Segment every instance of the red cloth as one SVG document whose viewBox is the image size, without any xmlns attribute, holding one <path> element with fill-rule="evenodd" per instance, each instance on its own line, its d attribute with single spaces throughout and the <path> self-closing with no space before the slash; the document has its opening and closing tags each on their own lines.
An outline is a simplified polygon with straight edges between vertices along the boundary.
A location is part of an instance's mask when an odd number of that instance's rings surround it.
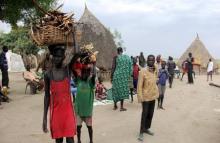
<svg viewBox="0 0 220 143">
<path fill-rule="evenodd" d="M 55 139 L 65 137 L 74 137 L 75 134 L 76 136 L 76 123 L 75 114 L 73 110 L 73 107 L 70 92 L 70 82 L 68 78 L 66 78 L 62 81 L 53 81 L 52 79 L 50 86 L 51 97 L 50 100 L 50 125 L 51 135 L 53 139 Z"/>
<path fill-rule="evenodd" d="M 76 70 L 75 71 L 77 70 L 81 71 L 83 66 L 80 62 L 77 62 L 73 64 L 72 67 L 72 71 Z"/>
<path fill-rule="evenodd" d="M 90 65 L 88 64 L 83 64 L 77 61 L 77 62 L 72 65 L 72 71 L 75 71 L 77 75 L 77 76 L 81 77 L 81 73 L 82 69 L 88 69 Z"/>
<path fill-rule="evenodd" d="M 79 62 L 77 62 L 73 64 L 72 67 L 72 71 L 75 71 L 77 75 L 75 75 L 80 77 L 81 76 L 81 72 L 83 65 Z"/>
<path fill-rule="evenodd" d="M 104 92 L 104 85 L 99 83 L 97 83 L 96 88 L 96 93 L 99 93 L 97 94 L 102 95 Z"/>
<path fill-rule="evenodd" d="M 97 82 L 96 88 L 96 92 L 95 90 L 96 94 L 96 98 L 99 99 L 105 99 L 106 97 L 106 93 L 104 92 L 105 90 L 105 88 L 103 84 L 101 83 L 102 84 L 98 83 Z"/>
<path fill-rule="evenodd" d="M 137 64 L 136 64 L 134 65 L 133 66 L 133 79 L 138 79 L 139 73 L 139 68 Z"/>
<path fill-rule="evenodd" d="M 77 63 L 74 63 L 72 68 L 75 69 L 82 69 L 82 64 L 79 62 L 75 62 Z"/>
<path fill-rule="evenodd" d="M 185 63 L 184 61 L 182 65 L 183 73 L 187 73 L 188 71 L 188 64 L 185 60 Z"/>
</svg>

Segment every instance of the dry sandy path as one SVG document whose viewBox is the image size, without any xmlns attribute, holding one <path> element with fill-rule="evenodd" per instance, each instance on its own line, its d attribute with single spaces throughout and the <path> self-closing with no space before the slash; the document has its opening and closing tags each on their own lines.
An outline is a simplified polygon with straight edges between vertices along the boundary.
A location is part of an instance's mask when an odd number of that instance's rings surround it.
<svg viewBox="0 0 220 143">
<path fill-rule="evenodd" d="M 210 87 L 206 81 L 204 76 L 197 76 L 197 78 L 194 85 L 187 85 L 185 81 L 175 80 L 174 87 L 173 89 L 167 89 L 164 106 L 167 109 L 164 111 L 155 109 L 155 113 L 152 126 L 152 131 L 156 132 L 154 137 L 146 135 L 144 137 L 144 143 L 220 143 L 220 88 Z M 20 73 L 15 73 L 10 75 L 11 83 L 11 94 L 9 95 L 13 101 L 8 104 L 3 104 L 3 109 L 0 109 L 0 143 L 52 143 L 52 141 L 49 134 L 43 134 L 41 128 L 43 104 L 43 95 L 39 94 L 34 96 L 24 95 L 24 90 L 25 84 Z M 112 105 L 100 106 L 96 106 L 94 112 L 94 143 L 137 143 L 137 137 L 140 124 L 141 106 L 136 101 L 132 104 L 128 101 L 125 106 L 128 110 L 127 112 L 113 111 L 112 109 Z M 82 132 L 82 143 L 88 143 L 88 135 L 85 125 Z M 215 76 L 215 82 L 220 84 L 220 76 Z"/>
</svg>

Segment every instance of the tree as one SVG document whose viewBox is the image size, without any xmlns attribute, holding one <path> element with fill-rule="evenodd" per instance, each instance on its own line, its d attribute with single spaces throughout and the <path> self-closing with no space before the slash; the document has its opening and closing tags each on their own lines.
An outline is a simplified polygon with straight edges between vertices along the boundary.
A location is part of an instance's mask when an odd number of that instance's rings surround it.
<svg viewBox="0 0 220 143">
<path fill-rule="evenodd" d="M 37 54 L 38 50 L 39 52 L 39 47 L 36 46 L 31 40 L 29 36 L 28 31 L 30 29 L 23 27 L 18 27 L 17 29 L 13 29 L 10 33 L 6 34 L 0 34 L 0 45 L 5 45 L 9 47 L 9 49 L 16 53 L 21 54 Z"/>
<path fill-rule="evenodd" d="M 122 47 L 124 51 L 125 49 L 126 51 L 126 49 L 124 45 L 124 41 L 122 39 L 121 33 L 115 29 L 114 32 L 111 32 L 113 36 L 114 40 L 115 43 L 117 47 Z"/>
<path fill-rule="evenodd" d="M 3 35 L 3 30 L 0 30 L 0 36 Z"/>
<path fill-rule="evenodd" d="M 36 9 L 34 4 L 33 4 L 32 0 L 0 0 L 0 20 L 1 20 L 12 25 L 12 29 L 16 29 L 18 27 L 17 24 L 18 21 L 21 21 L 25 23 L 29 24 L 32 19 L 36 19 L 37 17 L 42 16 L 43 12 L 42 14 L 38 9 Z M 55 6 L 57 0 L 37 0 L 38 4 L 44 9 L 47 10 L 51 9 L 51 7 Z"/>
<path fill-rule="evenodd" d="M 33 43 L 29 37 L 29 31 L 30 23 L 37 22 L 35 21 L 44 15 L 44 13 L 35 7 L 37 6 L 33 4 L 33 0 L 0 0 L 0 19 L 4 22 L 8 23 L 11 25 L 12 29 L 10 33 L 6 34 L 0 32 L 0 45 L 5 45 L 9 47 L 13 52 L 20 54 L 25 54 L 23 53 L 31 54 L 35 54 L 39 51 L 39 47 L 38 47 Z M 56 4 L 57 0 L 34 0 L 46 11 L 51 10 Z M 25 25 L 23 27 L 19 27 L 16 23 L 21 22 Z"/>
</svg>

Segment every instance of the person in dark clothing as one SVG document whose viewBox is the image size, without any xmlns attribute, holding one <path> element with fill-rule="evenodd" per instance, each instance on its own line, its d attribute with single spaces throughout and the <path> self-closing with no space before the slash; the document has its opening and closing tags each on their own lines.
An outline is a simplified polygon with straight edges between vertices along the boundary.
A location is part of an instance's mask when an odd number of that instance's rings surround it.
<svg viewBox="0 0 220 143">
<path fill-rule="evenodd" d="M 193 66 L 194 58 L 192 57 L 192 53 L 189 53 L 189 56 L 187 60 L 188 65 L 187 63 L 188 69 L 188 82 L 189 84 L 193 84 L 194 83 L 193 78 Z"/>
<path fill-rule="evenodd" d="M 146 63 L 146 61 L 144 57 L 143 52 L 141 52 L 139 58 L 139 64 L 143 69 L 145 67 Z"/>
<path fill-rule="evenodd" d="M 176 67 L 175 61 L 174 63 L 172 56 L 171 58 L 170 56 L 167 63 L 168 71 L 170 76 L 169 77 L 169 87 L 172 88 L 173 81 L 174 75 L 174 71 Z"/>
<path fill-rule="evenodd" d="M 6 87 L 9 88 L 9 83 L 8 68 L 8 64 L 6 56 L 7 51 L 8 53 L 8 48 L 7 46 L 3 46 L 3 51 L 0 55 L 0 66 L 2 74 L 2 87 Z"/>
</svg>

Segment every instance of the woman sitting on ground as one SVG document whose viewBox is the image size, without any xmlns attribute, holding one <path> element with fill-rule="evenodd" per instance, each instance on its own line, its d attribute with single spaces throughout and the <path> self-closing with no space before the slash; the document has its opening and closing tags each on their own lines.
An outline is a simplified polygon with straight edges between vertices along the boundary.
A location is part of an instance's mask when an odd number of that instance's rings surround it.
<svg viewBox="0 0 220 143">
<path fill-rule="evenodd" d="M 33 87 L 34 88 L 40 90 L 42 90 L 44 86 L 44 82 L 42 78 L 38 76 L 35 72 L 32 72 L 29 65 L 28 64 L 26 68 L 27 72 L 26 70 L 23 74 L 24 79 L 30 82 Z"/>
<path fill-rule="evenodd" d="M 31 81 L 35 82 L 39 82 L 40 78 L 40 77 L 36 75 L 36 73 L 31 71 L 30 66 L 31 65 L 27 65 L 26 68 L 27 71 L 24 72 L 23 75 L 24 73 L 24 78 Z"/>
</svg>

